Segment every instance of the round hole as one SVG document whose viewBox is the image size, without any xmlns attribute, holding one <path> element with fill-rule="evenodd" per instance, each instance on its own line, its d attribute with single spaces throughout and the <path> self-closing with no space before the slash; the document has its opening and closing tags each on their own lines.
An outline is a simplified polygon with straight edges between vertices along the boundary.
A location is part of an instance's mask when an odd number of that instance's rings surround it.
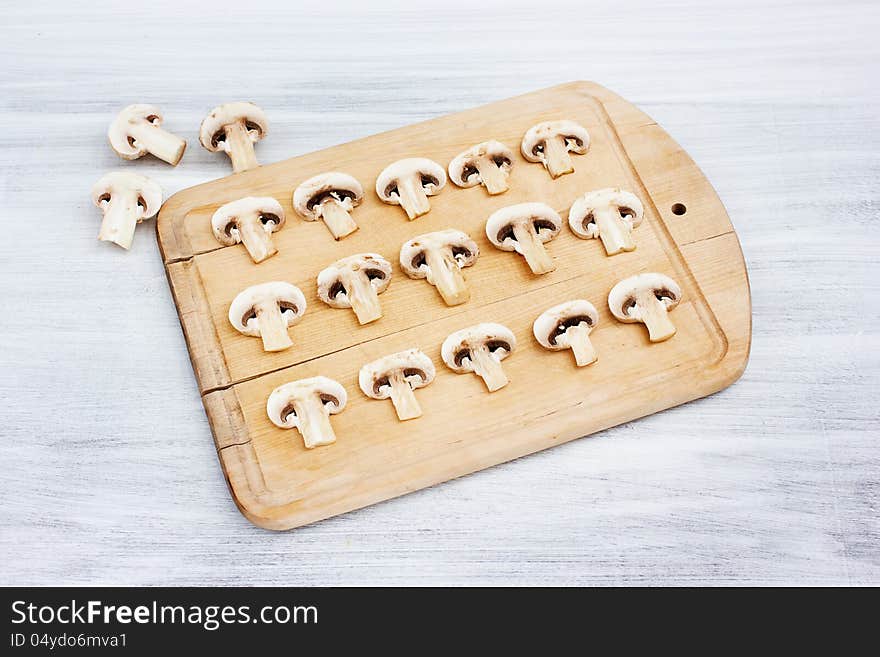
<svg viewBox="0 0 880 657">
<path fill-rule="evenodd" d="M 671 210 L 673 214 L 680 216 L 685 214 L 687 210 L 686 206 L 681 203 L 676 203 L 671 206 Z"/>
</svg>

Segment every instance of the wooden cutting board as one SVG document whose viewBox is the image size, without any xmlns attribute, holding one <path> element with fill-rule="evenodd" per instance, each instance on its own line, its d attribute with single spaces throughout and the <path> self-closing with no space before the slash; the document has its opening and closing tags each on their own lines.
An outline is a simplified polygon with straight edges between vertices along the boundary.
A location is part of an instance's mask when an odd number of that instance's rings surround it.
<svg viewBox="0 0 880 657">
<path fill-rule="evenodd" d="M 222 466 L 236 504 L 247 518 L 261 527 L 286 530 L 454 478 L 704 396 L 730 385 L 744 370 L 750 346 L 751 316 L 748 278 L 737 237 L 717 194 L 689 156 L 647 114 L 597 84 L 576 81 L 240 173 L 180 192 L 165 202 L 158 219 L 159 244 Z M 554 273 L 532 276 L 520 256 L 493 248 L 484 234 L 485 220 L 497 208 L 525 201 L 545 201 L 565 218 L 571 202 L 585 191 L 618 186 L 638 194 L 645 207 L 645 221 L 633 232 L 637 250 L 607 258 L 599 240 L 579 240 L 567 226 L 547 247 L 559 266 Z M 402 157 L 427 157 L 445 165 L 463 149 L 487 139 L 501 140 L 516 152 L 508 193 L 492 197 L 481 187 L 461 189 L 450 183 L 431 200 L 432 212 L 410 223 L 401 208 L 381 203 L 372 189 L 377 175 L 387 164 Z M 472 295 L 468 304 L 448 308 L 428 282 L 406 278 L 397 265 L 400 245 L 415 235 L 447 228 L 462 229 L 477 241 L 482 254 L 474 266 L 464 270 Z M 337 443 L 307 451 L 297 430 L 277 429 L 266 416 L 266 399 L 275 386 L 320 374 L 344 384 L 349 405 L 332 419 Z M 290 331 L 295 346 L 279 353 L 263 353 L 260 340 L 237 334 L 226 318 L 230 302 L 244 287 L 270 280 L 286 280 L 303 289 L 309 306 L 305 315 Z M 317 299 L 316 273 L 340 257 L 362 252 L 378 252 L 394 265 L 390 288 L 380 296 L 384 317 L 375 323 L 359 327 L 352 311 L 332 309 Z M 606 305 L 609 288 L 626 276 L 653 271 L 668 274 L 682 286 L 684 300 L 670 315 L 679 332 L 667 342 L 650 344 L 644 325 L 618 323 Z M 357 373 L 365 362 L 411 347 L 421 348 L 437 366 L 436 381 L 416 393 L 424 416 L 399 423 L 391 402 L 368 399 L 358 388 Z M 454 375 L 440 360 L 440 344 L 450 332 L 483 321 L 499 322 L 513 330 L 519 346 L 503 363 L 510 385 L 490 395 L 477 375 Z M 273 239 L 280 253 L 256 266 L 241 245 L 222 247 L 211 234 L 210 217 L 221 204 L 246 196 L 273 196 L 283 205 L 289 222 Z M 303 222 L 291 208 L 292 191 L 307 177 L 329 170 L 348 172 L 360 180 L 367 194 L 353 215 L 361 229 L 337 243 L 321 222 Z M 571 298 L 587 298 L 599 309 L 599 321 L 591 336 L 600 358 L 594 365 L 577 369 L 570 351 L 546 352 L 532 337 L 531 323 L 544 309 Z M 518 152 L 521 137 L 532 124 L 551 119 L 573 119 L 589 129 L 592 144 L 587 155 L 573 157 L 575 172 L 553 181 L 541 164 L 527 163 Z"/>
</svg>

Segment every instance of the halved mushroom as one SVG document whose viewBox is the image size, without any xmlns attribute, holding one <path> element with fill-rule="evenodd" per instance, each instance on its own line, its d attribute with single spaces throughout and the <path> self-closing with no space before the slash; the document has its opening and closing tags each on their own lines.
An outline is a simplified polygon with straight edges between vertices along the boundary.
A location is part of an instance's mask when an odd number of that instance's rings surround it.
<svg viewBox="0 0 880 657">
<path fill-rule="evenodd" d="M 285 213 L 279 202 L 271 197 L 247 197 L 222 205 L 212 216 L 212 229 L 217 240 L 222 244 L 229 246 L 242 242 L 255 263 L 260 263 L 278 252 L 273 243 L 271 234 L 281 229 L 285 222 Z"/>
<path fill-rule="evenodd" d="M 452 160 L 449 165 L 449 178 L 459 187 L 467 188 L 482 184 L 490 195 L 496 195 L 505 192 L 509 189 L 507 180 L 513 164 L 513 151 L 502 143 L 494 140 L 490 140 L 476 145 L 461 153 Z"/>
<path fill-rule="evenodd" d="M 199 135 L 200 143 L 211 152 L 223 151 L 229 156 L 234 172 L 245 171 L 259 166 L 254 151 L 254 143 L 264 138 L 268 131 L 268 121 L 262 109 L 250 102 L 232 102 L 215 107 L 202 122 Z"/>
<path fill-rule="evenodd" d="M 582 125 L 570 120 L 557 120 L 544 122 L 536 124 L 525 133 L 521 145 L 521 152 L 526 159 L 531 162 L 541 162 L 554 179 L 574 171 L 569 152 L 580 154 L 586 153 L 590 144 L 589 132 Z"/>
<path fill-rule="evenodd" d="M 336 172 L 326 172 L 310 178 L 297 187 L 293 196 L 293 205 L 298 214 L 308 221 L 322 219 L 336 241 L 341 239 L 357 230 L 358 226 L 350 215 L 351 211 L 363 201 L 363 189 L 359 182 L 348 174 Z"/>
<path fill-rule="evenodd" d="M 244 335 L 262 338 L 264 352 L 283 351 L 293 345 L 288 334 L 288 328 L 299 321 L 306 310 L 306 299 L 299 288 L 289 283 L 280 281 L 273 281 L 248 287 L 236 296 L 229 308 L 229 321 L 236 330 Z"/>
<path fill-rule="evenodd" d="M 493 245 L 503 251 L 514 251 L 524 256 L 529 267 L 534 274 L 545 274 L 555 270 L 556 266 L 552 258 L 542 245 L 556 237 L 562 228 L 562 219 L 551 207 L 543 203 L 531 202 L 513 205 L 498 210 L 489 217 L 486 224 L 486 235 Z"/>
<path fill-rule="evenodd" d="M 458 374 L 473 372 L 482 378 L 489 392 L 493 392 L 505 386 L 509 381 L 501 365 L 501 361 L 509 355 L 516 347 L 515 335 L 506 327 L 496 323 L 482 323 L 452 333 L 444 341 L 441 348 L 441 355 L 444 362 L 451 370 Z"/>
<path fill-rule="evenodd" d="M 132 243 L 136 225 L 145 219 L 153 217 L 160 209 L 163 194 L 160 186 L 145 176 L 129 172 L 110 172 L 98 180 L 92 187 L 91 194 L 94 203 L 103 212 L 103 219 L 98 237 L 102 241 L 110 241 L 128 250 Z"/>
<path fill-rule="evenodd" d="M 161 128 L 163 118 L 158 107 L 147 104 L 133 104 L 124 108 L 110 125 L 108 136 L 112 148 L 120 158 L 133 161 L 148 153 L 172 165 L 177 165 L 182 157 L 186 146 L 185 140 Z"/>
<path fill-rule="evenodd" d="M 282 429 L 296 428 L 301 434 L 306 448 L 311 449 L 315 447 L 334 443 L 337 440 L 328 416 L 342 412 L 347 402 L 347 394 L 343 386 L 336 381 L 324 376 L 317 376 L 286 383 L 274 389 L 267 401 L 267 414 L 272 423 Z"/>
<path fill-rule="evenodd" d="M 415 279 L 426 278 L 430 284 L 435 286 L 446 304 L 452 307 L 469 301 L 469 292 L 461 269 L 473 265 L 479 256 L 479 247 L 467 234 L 458 230 L 448 229 L 418 236 L 403 244 L 399 255 L 401 268 L 408 277 Z"/>
<path fill-rule="evenodd" d="M 609 293 L 608 302 L 612 314 L 621 322 L 630 323 L 642 322 L 648 327 L 650 342 L 660 342 L 671 338 L 676 332 L 676 328 L 669 319 L 668 312 L 678 305 L 682 297 L 682 292 L 678 284 L 668 276 L 658 273 L 646 273 L 627 278 L 616 284 Z"/>
<path fill-rule="evenodd" d="M 402 206 L 411 220 L 430 212 L 430 204 L 427 197 L 438 194 L 446 184 L 446 173 L 442 166 L 428 158 L 407 158 L 395 162 L 389 165 L 381 172 L 376 181 L 376 193 L 383 202 Z"/>
<path fill-rule="evenodd" d="M 318 297 L 330 306 L 336 308 L 353 308 L 361 326 L 383 317 L 378 295 L 387 289 L 390 283 L 392 269 L 390 263 L 378 253 L 362 253 L 340 259 L 320 272 L 317 278 Z"/>
<path fill-rule="evenodd" d="M 378 400 L 391 398 L 399 420 L 403 421 L 420 417 L 422 412 L 414 393 L 415 389 L 425 387 L 435 379 L 435 368 L 429 357 L 417 348 L 388 355 L 363 366 L 359 373 L 359 385 L 365 396 Z"/>
<path fill-rule="evenodd" d="M 598 357 L 589 337 L 598 320 L 598 314 L 594 306 L 586 300 L 572 300 L 549 308 L 536 319 L 533 325 L 533 333 L 539 344 L 546 349 L 556 351 L 570 348 L 574 354 L 577 366 L 582 367 L 595 362 Z"/>
<path fill-rule="evenodd" d="M 600 237 L 607 255 L 632 251 L 636 248 L 631 235 L 633 229 L 641 223 L 644 211 L 641 201 L 630 192 L 615 188 L 607 188 L 586 193 L 575 201 L 569 210 L 568 221 L 573 232 L 578 236 L 585 239 Z"/>
</svg>

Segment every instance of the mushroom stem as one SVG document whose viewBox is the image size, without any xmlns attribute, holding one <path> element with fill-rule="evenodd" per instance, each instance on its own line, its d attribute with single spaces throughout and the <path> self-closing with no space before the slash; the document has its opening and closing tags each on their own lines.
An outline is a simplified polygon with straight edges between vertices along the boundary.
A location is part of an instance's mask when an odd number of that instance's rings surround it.
<svg viewBox="0 0 880 657">
<path fill-rule="evenodd" d="M 135 145 L 144 147 L 150 153 L 156 157 L 172 165 L 178 165 L 186 147 L 186 141 L 179 137 L 155 125 L 147 123 L 138 123 L 132 125 L 129 131 L 130 136 L 135 140 Z"/>
<path fill-rule="evenodd" d="M 524 256 L 533 274 L 544 274 L 556 270 L 556 265 L 544 246 L 537 231 L 531 222 L 516 222 L 512 227 L 514 236 L 517 243 L 516 250 Z"/>
<path fill-rule="evenodd" d="M 568 153 L 568 147 L 564 136 L 560 135 L 548 138 L 544 142 L 544 159 L 546 167 L 552 178 L 557 178 L 563 175 L 574 171 L 571 159 Z"/>
<path fill-rule="evenodd" d="M 403 371 L 398 370 L 391 373 L 388 377 L 390 388 L 390 396 L 399 420 L 403 421 L 420 417 L 422 415 L 422 411 L 415 396 L 414 390 L 405 379 Z"/>
<path fill-rule="evenodd" d="M 489 392 L 494 392 L 504 387 L 509 381 L 505 373 L 499 360 L 493 357 L 492 353 L 486 345 L 472 347 L 470 351 L 470 355 L 475 373 L 482 378 Z"/>
<path fill-rule="evenodd" d="M 334 443 L 336 439 L 328 414 L 320 397 L 316 396 L 311 396 L 297 401 L 295 408 L 298 420 L 297 428 L 302 436 L 306 448 L 310 449 L 315 447 Z"/>
<path fill-rule="evenodd" d="M 598 357 L 589 337 L 590 329 L 584 322 L 571 326 L 566 329 L 565 338 L 574 354 L 577 366 L 582 367 L 589 365 L 596 361 Z"/>
<path fill-rule="evenodd" d="M 436 287 L 447 306 L 453 306 L 465 303 L 469 300 L 470 296 L 462 271 L 452 254 L 447 249 L 439 250 L 430 249 L 425 251 L 425 257 L 429 272 L 427 276 L 428 282 Z"/>
<path fill-rule="evenodd" d="M 281 351 L 293 345 L 288 333 L 286 321 L 277 302 L 273 300 L 269 302 L 258 304 L 255 308 L 258 325 L 263 344 L 264 351 L 269 352 Z"/>
<path fill-rule="evenodd" d="M 116 193 L 111 196 L 104 209 L 104 215 L 98 237 L 102 241 L 110 241 L 128 250 L 132 243 L 135 229 L 142 212 L 137 194 L 123 193 Z"/>
<path fill-rule="evenodd" d="M 225 150 L 230 158 L 234 172 L 241 172 L 259 167 L 256 157 L 253 144 L 244 121 L 240 120 L 231 124 L 224 126 L 225 140 Z"/>
<path fill-rule="evenodd" d="M 244 219 L 237 222 L 237 228 L 241 238 L 241 242 L 245 245 L 246 249 L 255 263 L 260 263 L 278 252 L 273 243 L 270 232 L 266 230 L 259 217 L 251 219 Z"/>
<path fill-rule="evenodd" d="M 369 323 L 383 317 L 377 291 L 364 271 L 358 270 L 351 276 L 345 282 L 348 299 L 361 325 Z"/>
<path fill-rule="evenodd" d="M 652 290 L 647 290 L 636 298 L 636 303 L 640 313 L 640 317 L 648 329 L 650 342 L 662 342 L 672 337 L 676 332 L 676 328 L 669 319 L 668 310 L 665 304 L 657 298 Z"/>
<path fill-rule="evenodd" d="M 417 175 L 412 176 L 402 177 L 398 180 L 398 195 L 400 204 L 406 212 L 409 219 L 412 220 L 429 212 L 430 210 L 430 203 L 422 185 L 420 177 Z"/>
<path fill-rule="evenodd" d="M 328 229 L 336 240 L 343 238 L 357 230 L 358 226 L 341 203 L 332 197 L 320 204 L 320 215 Z"/>
<path fill-rule="evenodd" d="M 496 195 L 506 192 L 509 188 L 507 180 L 507 173 L 503 168 L 498 166 L 491 158 L 484 157 L 477 160 L 475 164 L 483 184 L 490 195 Z"/>
<path fill-rule="evenodd" d="M 608 256 L 623 252 L 628 252 L 636 249 L 629 225 L 621 218 L 616 208 L 602 208 L 593 211 L 593 217 L 596 222 L 600 238 Z"/>
</svg>

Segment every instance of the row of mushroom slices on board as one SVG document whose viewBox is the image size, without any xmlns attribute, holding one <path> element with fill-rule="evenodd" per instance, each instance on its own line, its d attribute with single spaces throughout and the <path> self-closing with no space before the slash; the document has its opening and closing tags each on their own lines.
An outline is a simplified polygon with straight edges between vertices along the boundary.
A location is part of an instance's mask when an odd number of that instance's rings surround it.
<svg viewBox="0 0 880 657">
<path fill-rule="evenodd" d="M 272 423 L 282 429 L 298 429 L 307 448 L 330 444 L 337 440 L 328 416 L 341 412 L 347 404 L 347 393 L 341 383 L 324 376 L 295 380 L 279 386 L 267 398 L 267 414 Z M 358 378 L 359 388 L 368 398 L 379 400 L 391 400 L 400 421 L 418 418 L 423 414 L 414 391 L 432 384 L 436 374 L 433 362 L 422 350 L 413 348 L 384 356 L 361 367 Z M 516 350 L 516 336 L 503 324 L 488 322 L 467 327 L 450 334 L 441 345 L 441 357 L 445 365 L 456 374 L 472 373 L 480 377 L 490 393 L 502 389 L 509 381 L 501 362 Z M 651 342 L 665 341 L 677 332 L 667 314 L 678 305 L 682 295 L 679 287 L 670 277 L 657 273 L 646 273 L 622 280 L 611 289 L 607 300 L 612 313 L 621 322 L 641 322 L 647 325 Z M 573 299 L 547 309 L 533 323 L 533 337 L 543 348 L 552 351 L 571 350 L 578 368 L 595 363 L 599 356 L 589 337 L 598 320 L 597 309 L 587 300 Z M 289 298 L 279 303 L 283 322 L 296 322 L 299 303 L 305 304 L 301 294 L 294 299 Z"/>
</svg>

